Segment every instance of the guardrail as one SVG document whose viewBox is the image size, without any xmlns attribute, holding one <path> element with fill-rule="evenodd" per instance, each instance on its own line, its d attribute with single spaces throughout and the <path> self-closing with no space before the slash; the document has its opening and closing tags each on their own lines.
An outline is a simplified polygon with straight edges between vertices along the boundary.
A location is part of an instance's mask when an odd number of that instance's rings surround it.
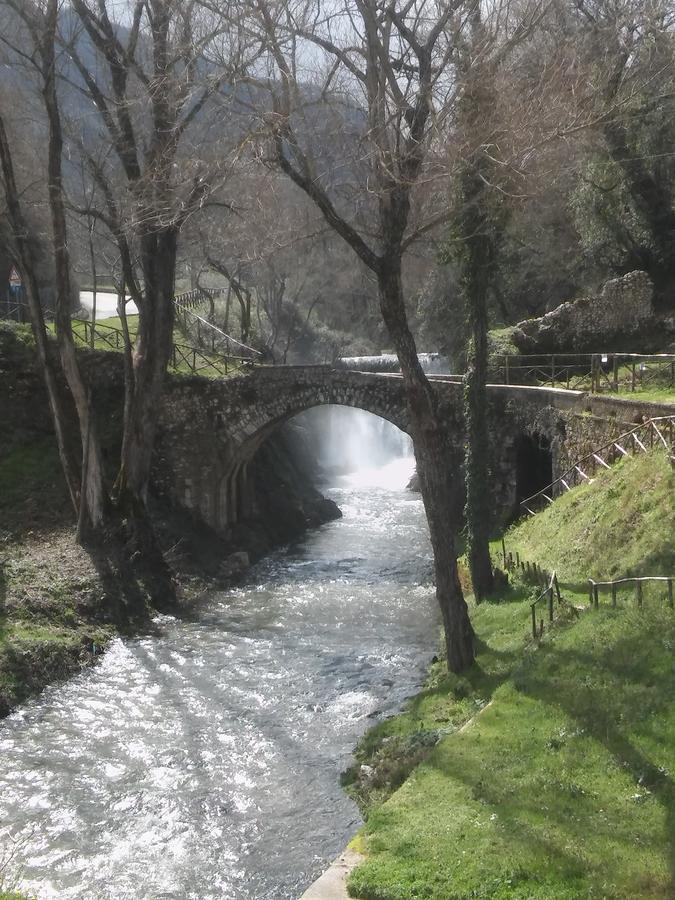
<svg viewBox="0 0 675 900">
<path fill-rule="evenodd" d="M 675 354 L 646 354 L 603 352 L 586 354 L 570 354 L 566 353 L 507 355 L 497 357 L 498 363 L 492 376 L 506 384 L 535 384 L 565 387 L 567 389 L 589 390 L 593 393 L 631 391 L 657 383 L 661 386 L 675 386 Z"/>
<path fill-rule="evenodd" d="M 668 453 L 671 463 L 675 468 L 675 415 L 651 418 L 640 424 L 578 460 L 560 476 L 544 488 L 519 503 L 521 511 L 533 515 L 563 493 L 569 491 L 578 484 L 590 482 L 598 467 L 609 469 L 616 460 L 637 452 L 647 452 L 657 445 L 662 445 Z"/>
</svg>

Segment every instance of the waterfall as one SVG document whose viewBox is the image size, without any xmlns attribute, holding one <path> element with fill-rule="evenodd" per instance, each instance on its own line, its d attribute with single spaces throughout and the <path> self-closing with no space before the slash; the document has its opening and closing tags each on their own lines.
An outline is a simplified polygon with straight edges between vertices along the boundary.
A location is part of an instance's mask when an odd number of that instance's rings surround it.
<svg viewBox="0 0 675 900">
<path fill-rule="evenodd" d="M 311 409 L 295 417 L 292 424 L 304 430 L 306 441 L 311 445 L 324 481 L 330 483 L 347 475 L 355 485 L 395 488 L 404 487 L 414 468 L 412 443 L 408 435 L 386 420 L 363 410 L 332 405 Z"/>
</svg>

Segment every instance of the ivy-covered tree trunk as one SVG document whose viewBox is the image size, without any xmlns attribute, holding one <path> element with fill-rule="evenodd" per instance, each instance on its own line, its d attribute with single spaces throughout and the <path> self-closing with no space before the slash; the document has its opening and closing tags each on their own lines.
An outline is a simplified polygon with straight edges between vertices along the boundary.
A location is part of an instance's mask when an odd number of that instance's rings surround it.
<svg viewBox="0 0 675 900">
<path fill-rule="evenodd" d="M 401 251 L 383 257 L 378 270 L 379 301 L 382 315 L 395 348 L 402 372 L 417 468 L 433 552 L 437 601 L 442 614 L 448 669 L 456 673 L 462 672 L 472 664 L 475 654 L 473 629 L 459 579 L 455 539 L 458 529 L 457 488 L 458 468 L 453 466 L 442 418 L 439 414 L 433 389 L 421 368 L 414 340 L 409 328 L 406 316 L 401 273 Z"/>
<path fill-rule="evenodd" d="M 493 250 L 490 232 L 489 212 L 486 206 L 486 185 L 479 170 L 480 160 L 467 162 L 460 178 L 460 208 L 458 218 L 458 237 L 461 243 L 460 262 L 463 289 L 470 334 L 470 345 L 468 349 L 467 370 L 464 381 L 464 410 L 467 435 L 465 462 L 467 540 L 470 569 L 475 597 L 479 602 L 492 592 L 494 581 L 489 546 L 491 522 L 491 508 L 489 478 L 489 437 L 487 399 L 488 337 L 488 293 Z"/>
</svg>

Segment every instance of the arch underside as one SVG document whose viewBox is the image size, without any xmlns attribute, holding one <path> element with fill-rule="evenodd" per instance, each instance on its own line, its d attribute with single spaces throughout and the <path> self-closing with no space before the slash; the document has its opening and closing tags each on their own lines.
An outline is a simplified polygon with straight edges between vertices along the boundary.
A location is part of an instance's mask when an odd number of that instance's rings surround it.
<svg viewBox="0 0 675 900">
<path fill-rule="evenodd" d="M 397 389 L 387 396 L 379 389 L 370 388 L 351 390 L 339 385 L 333 389 L 310 387 L 301 391 L 296 388 L 286 393 L 280 392 L 268 402 L 252 404 L 249 408 L 242 410 L 242 419 L 232 430 L 236 438 L 230 448 L 232 452 L 231 461 L 221 478 L 218 490 L 222 510 L 225 514 L 227 524 L 232 524 L 248 514 L 251 504 L 251 492 L 248 480 L 248 466 L 258 450 L 280 425 L 311 409 L 324 406 L 339 406 L 362 410 L 386 420 L 404 432 L 409 433 L 407 410 L 398 385 L 394 385 Z"/>
</svg>

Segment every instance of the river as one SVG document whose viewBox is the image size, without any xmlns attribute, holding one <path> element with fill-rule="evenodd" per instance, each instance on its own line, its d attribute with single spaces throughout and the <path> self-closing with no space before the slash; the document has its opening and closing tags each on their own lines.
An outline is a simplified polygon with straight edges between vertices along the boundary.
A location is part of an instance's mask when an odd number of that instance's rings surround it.
<svg viewBox="0 0 675 900">
<path fill-rule="evenodd" d="M 339 773 L 348 765 L 355 742 L 374 719 L 395 712 L 418 687 L 437 643 L 438 625 L 431 582 L 431 558 L 421 500 L 402 489 L 412 466 L 410 458 L 398 458 L 384 465 L 339 477 L 327 493 L 337 501 L 344 515 L 256 565 L 238 588 L 212 596 L 191 621 L 160 617 L 157 634 L 114 643 L 97 667 L 47 691 L 0 723 L 0 832 L 16 841 L 12 873 L 41 900 L 60 898 L 91 900 L 295 900 L 360 826 L 358 810 L 339 787 Z"/>
</svg>

